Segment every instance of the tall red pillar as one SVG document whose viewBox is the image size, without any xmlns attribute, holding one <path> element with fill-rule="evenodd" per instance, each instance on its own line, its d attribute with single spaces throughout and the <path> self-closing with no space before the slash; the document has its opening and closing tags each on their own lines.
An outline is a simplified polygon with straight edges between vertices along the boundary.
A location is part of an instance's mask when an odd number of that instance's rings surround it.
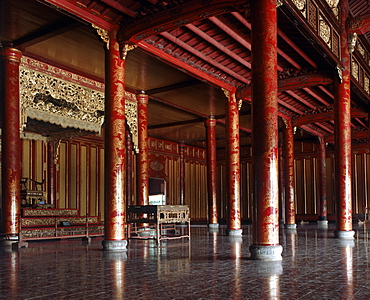
<svg viewBox="0 0 370 300">
<path fill-rule="evenodd" d="M 136 95 L 138 102 L 138 145 L 139 149 L 138 160 L 138 205 L 149 205 L 149 184 L 148 161 L 148 138 L 147 117 L 148 95 L 142 93 Z"/>
<path fill-rule="evenodd" d="M 319 193 L 319 203 L 318 208 L 319 208 L 317 225 L 324 227 L 329 225 L 328 224 L 327 215 L 326 182 L 326 144 L 324 138 L 319 137 L 319 144 L 318 151 L 319 149 L 318 164 L 318 171 Z"/>
<path fill-rule="evenodd" d="M 105 238 L 103 242 L 103 250 L 116 251 L 126 251 L 127 240 L 125 236 L 126 216 L 125 168 L 125 83 L 124 79 L 125 71 L 125 62 L 120 57 L 119 45 L 114 34 L 110 35 L 109 48 L 106 52 L 106 60 L 105 105 Z"/>
<path fill-rule="evenodd" d="M 296 228 L 296 222 L 295 199 L 295 190 L 294 167 L 294 137 L 293 128 L 291 120 L 284 120 L 285 125 L 284 132 L 284 136 L 285 170 L 285 214 L 285 228 L 292 229 Z"/>
<path fill-rule="evenodd" d="M 251 4 L 252 26 L 252 107 L 253 126 L 252 135 L 254 180 L 253 244 L 250 246 L 251 258 L 259 260 L 270 261 L 282 260 L 282 248 L 279 244 L 278 177 L 278 100 L 277 95 L 278 91 L 277 78 L 277 17 L 275 0 L 253 0 Z"/>
<path fill-rule="evenodd" d="M 21 157 L 20 122 L 20 102 L 19 79 L 19 67 L 22 55 L 20 51 L 16 49 L 8 47 L 4 47 L 1 51 L 1 61 L 2 65 L 1 72 L 1 90 L 2 134 L 2 226 L 2 231 L 6 234 L 8 239 L 17 239 L 19 230 L 20 200 Z"/>
<path fill-rule="evenodd" d="M 219 227 L 218 221 L 217 184 L 217 168 L 216 145 L 216 126 L 217 122 L 215 118 L 212 116 L 205 121 L 206 132 L 207 136 L 207 175 L 208 197 L 208 226 L 211 228 L 215 228 Z"/>
<path fill-rule="evenodd" d="M 127 205 L 134 205 L 133 200 L 133 182 L 132 178 L 133 174 L 133 151 L 132 138 L 130 133 L 129 130 L 126 130 L 126 197 Z"/>
<path fill-rule="evenodd" d="M 185 205 L 185 162 L 184 151 L 185 145 L 182 141 L 179 145 L 180 165 L 179 167 L 180 171 L 180 176 L 179 181 L 180 187 L 180 205 Z"/>
<path fill-rule="evenodd" d="M 341 60 L 343 69 L 336 82 L 334 105 L 335 135 L 335 175 L 337 204 L 336 219 L 336 227 L 335 236 L 339 238 L 350 239 L 354 239 L 354 232 L 352 229 L 352 200 L 351 177 L 351 123 L 350 90 L 350 56 L 348 48 L 348 36 L 346 30 L 346 21 L 349 15 L 348 0 L 341 0 L 339 3 L 341 14 L 340 18 L 341 34 L 340 44 Z"/>
<path fill-rule="evenodd" d="M 227 148 L 227 164 L 228 196 L 228 234 L 232 236 L 242 236 L 240 208 L 240 162 L 239 119 L 239 115 L 235 93 L 229 93 L 228 98 L 227 109 L 226 126 L 227 130 L 226 134 Z"/>
</svg>

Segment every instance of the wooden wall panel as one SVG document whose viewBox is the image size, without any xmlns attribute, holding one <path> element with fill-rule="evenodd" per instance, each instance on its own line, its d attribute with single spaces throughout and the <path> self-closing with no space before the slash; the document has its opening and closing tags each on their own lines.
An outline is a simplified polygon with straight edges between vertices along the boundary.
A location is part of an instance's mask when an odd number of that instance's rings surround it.
<svg viewBox="0 0 370 300">
<path fill-rule="evenodd" d="M 98 183 L 98 163 L 97 158 L 98 148 L 96 147 L 90 147 L 90 158 L 88 166 L 89 186 L 89 198 L 88 196 L 89 202 L 89 213 L 87 213 L 91 216 L 98 216 L 99 211 L 98 206 L 98 190 L 99 192 Z"/>
<path fill-rule="evenodd" d="M 68 192 L 69 184 L 69 170 L 67 162 L 68 162 L 67 143 L 65 142 L 61 142 L 59 148 L 59 158 L 57 168 L 57 176 L 59 184 L 57 187 L 58 192 L 57 193 L 57 207 L 60 208 L 68 208 L 67 203 L 68 203 L 68 199 L 67 198 L 69 194 Z"/>
<path fill-rule="evenodd" d="M 100 216 L 100 220 L 103 221 L 104 219 L 104 212 L 105 214 L 104 205 L 104 150 L 103 148 L 99 148 L 99 158 L 98 162 L 99 166 L 99 172 L 98 179 L 99 177 L 98 192 L 98 196 L 99 194 L 98 201 L 98 209 L 99 207 L 98 215 Z"/>
<path fill-rule="evenodd" d="M 91 200 L 88 193 L 89 178 L 88 169 L 89 159 L 87 151 L 88 150 L 86 145 L 81 145 L 80 148 L 80 161 L 79 166 L 80 164 L 78 179 L 79 177 L 79 196 L 78 200 L 80 212 L 80 215 L 84 216 L 89 213 L 88 212 L 88 207 L 90 203 L 89 203 Z"/>
<path fill-rule="evenodd" d="M 78 189 L 79 185 L 78 181 L 79 181 L 78 175 L 79 177 L 78 158 L 78 151 L 77 144 L 75 143 L 71 143 L 69 149 L 69 161 L 65 163 L 69 164 L 69 177 L 68 175 L 69 182 L 69 189 L 67 192 L 69 195 L 69 201 L 67 205 L 68 208 L 72 208 L 75 209 L 79 208 L 78 205 L 78 195 L 79 191 Z"/>
</svg>

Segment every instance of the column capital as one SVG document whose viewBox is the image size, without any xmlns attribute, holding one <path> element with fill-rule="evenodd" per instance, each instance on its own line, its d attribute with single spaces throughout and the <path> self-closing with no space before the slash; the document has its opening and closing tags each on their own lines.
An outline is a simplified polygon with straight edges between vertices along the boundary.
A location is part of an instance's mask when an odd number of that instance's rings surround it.
<svg viewBox="0 0 370 300">
<path fill-rule="evenodd" d="M 13 61 L 17 63 L 20 63 L 22 56 L 22 52 L 19 50 L 15 48 L 7 47 L 8 48 L 4 48 L 0 51 L 2 60 L 6 60 Z"/>
<path fill-rule="evenodd" d="M 211 116 L 206 120 L 205 121 L 205 126 L 208 127 L 215 127 L 217 123 L 217 120 L 213 117 L 215 116 Z"/>
</svg>

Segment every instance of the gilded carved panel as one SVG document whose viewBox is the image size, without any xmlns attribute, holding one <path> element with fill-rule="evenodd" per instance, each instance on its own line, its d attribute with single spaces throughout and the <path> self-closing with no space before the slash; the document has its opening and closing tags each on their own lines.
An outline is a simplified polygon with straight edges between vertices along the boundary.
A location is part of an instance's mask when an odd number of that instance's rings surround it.
<svg viewBox="0 0 370 300">
<path fill-rule="evenodd" d="M 327 21 L 320 15 L 319 18 L 319 35 L 328 46 L 330 49 L 331 47 L 331 30 L 329 25 Z"/>
<path fill-rule="evenodd" d="M 365 75 L 364 78 L 364 89 L 369 95 L 370 93 L 370 79 L 369 77 Z"/>
<path fill-rule="evenodd" d="M 353 77 L 358 81 L 359 81 L 359 66 L 356 60 L 352 60 L 351 72 Z"/>
<path fill-rule="evenodd" d="M 296 6 L 299 11 L 301 12 L 304 17 L 307 17 L 306 8 L 306 0 L 293 0 L 293 2 Z"/>
</svg>

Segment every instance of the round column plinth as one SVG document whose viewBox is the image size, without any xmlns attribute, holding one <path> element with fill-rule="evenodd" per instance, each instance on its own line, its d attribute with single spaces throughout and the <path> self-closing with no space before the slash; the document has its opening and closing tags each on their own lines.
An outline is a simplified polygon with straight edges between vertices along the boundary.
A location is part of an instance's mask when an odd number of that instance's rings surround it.
<svg viewBox="0 0 370 300">
<path fill-rule="evenodd" d="M 317 222 L 317 226 L 320 228 L 327 228 L 328 226 L 328 221 L 326 220 L 318 220 Z"/>
<path fill-rule="evenodd" d="M 341 239 L 354 239 L 354 236 L 355 232 L 351 230 L 352 231 L 346 231 L 336 230 L 334 233 L 335 237 Z"/>
<path fill-rule="evenodd" d="M 284 224 L 284 228 L 287 229 L 296 229 L 297 228 L 297 224 Z"/>
<path fill-rule="evenodd" d="M 127 251 L 127 240 L 104 240 L 102 242 L 104 252 L 105 251 Z"/>
<path fill-rule="evenodd" d="M 207 227 L 212 228 L 219 228 L 219 224 L 217 223 L 211 223 L 207 225 L 209 226 Z"/>
<path fill-rule="evenodd" d="M 242 236 L 242 229 L 233 229 L 231 230 L 232 229 L 228 230 L 228 235 L 231 236 Z"/>
<path fill-rule="evenodd" d="M 283 248 L 281 245 L 269 246 L 251 245 L 249 248 L 251 254 L 250 258 L 255 260 L 270 261 L 278 261 L 282 260 L 282 252 Z"/>
</svg>

